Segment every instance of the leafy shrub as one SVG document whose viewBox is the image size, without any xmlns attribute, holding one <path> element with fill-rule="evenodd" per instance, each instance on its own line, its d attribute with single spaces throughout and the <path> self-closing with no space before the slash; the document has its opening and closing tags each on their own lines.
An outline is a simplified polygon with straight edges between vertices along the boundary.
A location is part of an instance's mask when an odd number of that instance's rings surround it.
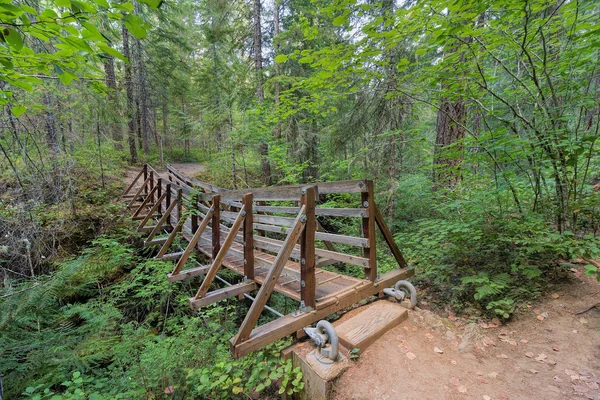
<svg viewBox="0 0 600 400">
<path fill-rule="evenodd" d="M 578 240 L 571 232 L 558 233 L 539 216 L 534 214 L 526 216 L 510 215 L 495 217 L 484 212 L 469 210 L 454 219 L 431 218 L 418 221 L 409 232 L 403 232 L 396 235 L 397 242 L 401 243 L 411 261 L 417 266 L 421 279 L 431 285 L 440 301 L 450 301 L 457 309 L 475 305 L 484 312 L 508 319 L 518 307 L 519 302 L 530 300 L 538 296 L 543 287 L 562 266 L 557 260 L 574 258 L 582 256 L 592 257 L 600 253 L 599 249 L 600 239 L 590 234 Z"/>
</svg>

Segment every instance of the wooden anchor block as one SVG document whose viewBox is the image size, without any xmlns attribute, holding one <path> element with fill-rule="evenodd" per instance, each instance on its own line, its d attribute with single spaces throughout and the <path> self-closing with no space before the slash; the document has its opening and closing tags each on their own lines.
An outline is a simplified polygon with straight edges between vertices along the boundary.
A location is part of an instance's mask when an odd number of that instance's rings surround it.
<svg viewBox="0 0 600 400">
<path fill-rule="evenodd" d="M 360 355 L 369 346 L 391 329 L 398 325 L 403 321 L 408 318 L 408 310 L 398 304 L 383 300 L 360 308 L 360 312 L 333 324 L 338 335 L 340 343 L 349 350 L 357 348 Z"/>
</svg>

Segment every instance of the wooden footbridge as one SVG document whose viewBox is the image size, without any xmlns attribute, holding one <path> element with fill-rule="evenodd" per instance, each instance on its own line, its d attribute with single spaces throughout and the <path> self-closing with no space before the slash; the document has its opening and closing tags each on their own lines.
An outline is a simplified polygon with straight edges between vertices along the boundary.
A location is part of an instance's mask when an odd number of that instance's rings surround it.
<svg viewBox="0 0 600 400">
<path fill-rule="evenodd" d="M 357 180 L 234 190 L 227 190 L 188 177 L 170 166 L 163 176 L 146 163 L 122 196 L 135 221 L 140 221 L 138 231 L 148 233 L 145 245 L 158 247 L 156 258 L 174 261 L 174 270 L 166 277 L 170 282 L 204 276 L 196 295 L 188 300 L 193 310 L 232 297 L 242 297 L 256 291 L 252 304 L 237 333 L 230 341 L 233 356 L 239 357 L 295 332 L 355 303 L 376 294 L 413 275 L 391 235 L 374 200 L 373 181 Z M 257 327 L 257 322 L 273 291 L 297 301 L 300 307 L 294 312 Z M 353 217 L 361 220 L 361 237 L 324 232 L 317 217 Z M 377 269 L 376 225 L 400 267 L 379 277 Z M 328 194 L 356 193 L 358 208 L 330 208 L 318 207 L 319 200 Z M 211 287 L 221 268 L 231 269 L 242 277 L 239 283 L 210 291 Z M 321 267 L 338 263 L 360 266 L 364 271 L 364 280 L 326 270 Z M 210 259 L 209 265 L 189 266 L 201 252 Z M 183 251 L 173 251 L 174 243 L 179 236 L 187 244 Z M 334 246 L 359 249 L 359 256 L 338 250 Z"/>
</svg>

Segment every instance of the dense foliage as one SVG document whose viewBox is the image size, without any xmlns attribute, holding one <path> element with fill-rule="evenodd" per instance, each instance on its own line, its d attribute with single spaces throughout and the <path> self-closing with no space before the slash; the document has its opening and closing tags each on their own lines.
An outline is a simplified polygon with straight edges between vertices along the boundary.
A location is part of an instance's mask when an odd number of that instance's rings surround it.
<svg viewBox="0 0 600 400">
<path fill-rule="evenodd" d="M 178 0 L 168 1 L 8 0 L 0 2 L 0 104 L 3 108 L 0 142 L 0 363 L 10 394 L 46 398 L 58 393 L 68 398 L 168 396 L 229 397 L 274 390 L 275 381 L 285 390 L 298 390 L 298 375 L 275 357 L 276 347 L 237 362 L 229 359 L 226 341 L 242 311 L 223 304 L 194 315 L 186 310 L 187 285 L 168 286 L 164 279 L 165 265 L 145 258 L 134 238 L 124 233 L 117 206 L 109 203 L 120 191 L 126 164 L 198 161 L 208 166 L 200 178 L 224 187 L 234 188 L 289 183 L 366 178 L 375 180 L 378 205 L 411 264 L 416 268 L 419 287 L 431 296 L 435 307 L 450 306 L 473 315 L 509 318 L 576 263 L 584 263 L 589 274 L 600 274 L 593 261 L 600 251 L 600 158 L 596 149 L 600 125 L 600 9 L 598 2 L 532 0 L 440 1 L 276 0 L 272 1 Z M 322 221 L 328 230 L 351 233 L 358 229 L 350 221 Z M 320 200 L 328 206 L 355 207 L 350 197 L 332 196 Z M 394 267 L 391 257 L 380 253 L 381 272 Z M 344 266 L 344 272 L 360 276 L 359 269 Z"/>
<path fill-rule="evenodd" d="M 301 372 L 291 367 L 291 361 L 280 360 L 279 352 L 285 343 L 279 343 L 240 360 L 230 359 L 228 339 L 236 333 L 236 322 L 245 310 L 238 305 L 216 305 L 199 314 L 190 311 L 187 302 L 194 288 L 190 283 L 169 285 L 164 276 L 173 267 L 167 263 L 146 258 L 135 249 L 139 238 L 130 236 L 131 229 L 119 224 L 107 234 L 99 237 L 78 257 L 58 265 L 54 273 L 23 285 L 2 300 L 0 322 L 2 363 L 7 398 L 17 398 L 22 393 L 31 399 L 110 399 L 169 398 L 175 397 L 226 398 L 239 394 L 245 396 L 257 392 L 296 391 L 302 389 Z"/>
</svg>

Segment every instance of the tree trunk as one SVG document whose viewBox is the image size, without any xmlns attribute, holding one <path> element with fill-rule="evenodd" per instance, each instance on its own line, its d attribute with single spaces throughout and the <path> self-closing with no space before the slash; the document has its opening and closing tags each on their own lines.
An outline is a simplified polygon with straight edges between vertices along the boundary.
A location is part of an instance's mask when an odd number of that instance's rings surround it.
<svg viewBox="0 0 600 400">
<path fill-rule="evenodd" d="M 274 34 L 273 43 L 274 55 L 277 56 L 279 51 L 279 43 L 276 37 L 280 34 L 280 29 L 279 0 L 275 0 L 274 13 Z M 279 63 L 275 63 L 275 76 L 274 95 L 274 99 L 275 107 L 277 108 L 280 102 L 280 98 L 281 84 L 277 79 L 281 74 L 281 68 Z M 276 123 L 275 134 L 275 139 L 281 139 L 282 133 L 281 124 L 279 121 Z"/>
<path fill-rule="evenodd" d="M 254 54 L 256 81 L 256 94 L 258 103 L 262 104 L 264 100 L 262 61 L 262 43 L 261 20 L 261 4 L 260 0 L 253 0 L 253 14 L 254 34 L 253 38 L 254 48 Z M 268 156 L 269 150 L 268 145 L 263 139 L 259 144 L 259 152 L 261 159 L 261 166 L 264 185 L 269 186 L 271 185 L 271 168 Z"/>
<path fill-rule="evenodd" d="M 141 41 L 140 39 L 135 39 L 137 64 L 136 71 L 137 81 L 138 85 L 137 90 L 139 105 L 139 115 L 138 117 L 139 125 L 138 129 L 140 130 L 143 142 L 143 149 L 145 154 L 149 154 L 150 150 L 150 145 L 148 119 L 148 114 L 147 95 L 145 73 L 145 64 L 143 59 L 143 55 Z"/>
<path fill-rule="evenodd" d="M 441 105 L 438 111 L 436 126 L 436 143 L 434 151 L 434 164 L 436 181 L 440 185 L 447 185 L 452 186 L 459 182 L 461 177 L 460 170 L 460 165 L 464 157 L 461 142 L 465 135 L 464 125 L 466 120 L 466 109 L 464 101 L 460 100 L 451 101 L 447 99 L 442 99 Z"/>
<path fill-rule="evenodd" d="M 262 43 L 261 20 L 261 0 L 253 0 L 253 15 L 254 33 L 253 37 L 254 47 L 255 75 L 256 73 L 256 93 L 259 104 L 260 104 L 264 101 L 262 61 Z"/>
<path fill-rule="evenodd" d="M 127 106 L 126 108 L 128 124 L 128 140 L 131 164 L 135 164 L 137 161 L 137 152 L 135 138 L 134 100 L 131 63 L 125 63 L 125 79 L 127 98 Z M 123 21 L 122 20 L 123 52 L 124 56 L 131 60 L 131 54 L 129 46 L 129 33 Z"/>
<path fill-rule="evenodd" d="M 121 151 L 122 147 L 123 134 L 119 116 L 119 110 L 117 92 L 117 88 L 114 64 L 114 57 L 107 55 L 104 63 L 104 67 L 106 78 L 106 84 L 109 89 L 108 98 L 110 105 L 110 121 L 114 148 Z"/>
</svg>

